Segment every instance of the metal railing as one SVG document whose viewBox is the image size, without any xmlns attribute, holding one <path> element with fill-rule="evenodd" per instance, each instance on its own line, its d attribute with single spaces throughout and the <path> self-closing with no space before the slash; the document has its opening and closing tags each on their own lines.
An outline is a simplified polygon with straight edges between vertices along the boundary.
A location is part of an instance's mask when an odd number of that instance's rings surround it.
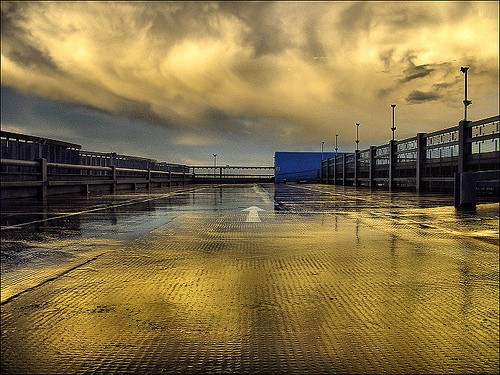
<svg viewBox="0 0 500 375">
<path fill-rule="evenodd" d="M 98 186 L 113 192 L 121 189 L 130 188 L 136 189 L 140 187 L 148 188 L 155 187 L 170 187 L 174 185 L 184 185 L 192 180 L 192 176 L 189 172 L 169 171 L 129 168 L 110 166 L 103 166 L 81 165 L 62 163 L 51 163 L 43 158 L 33 161 L 6 159 L 1 159 L 0 163 L 2 167 L 2 198 L 39 195 L 43 197 L 48 195 L 78 192 L 90 192 L 92 186 Z M 13 193 L 9 188 L 25 188 L 24 192 Z"/>
<path fill-rule="evenodd" d="M 227 181 L 236 182 L 256 182 L 254 181 L 270 182 L 274 181 L 274 167 L 266 166 L 233 166 L 228 165 L 224 166 L 192 166 L 190 169 L 194 182 L 229 182 Z M 261 171 L 263 171 L 270 171 L 267 173 Z"/>
<path fill-rule="evenodd" d="M 498 194 L 500 147 L 499 115 L 476 121 L 462 121 L 456 126 L 429 133 L 419 133 L 415 136 L 404 140 L 392 141 L 385 145 L 372 146 L 368 149 L 344 155 L 340 155 L 322 162 L 321 167 L 322 183 L 359 186 L 400 188 L 411 188 L 417 191 L 427 190 L 454 191 L 456 201 L 461 189 L 458 186 L 464 173 L 474 173 L 473 179 L 476 187 L 492 191 L 492 194 Z"/>
</svg>

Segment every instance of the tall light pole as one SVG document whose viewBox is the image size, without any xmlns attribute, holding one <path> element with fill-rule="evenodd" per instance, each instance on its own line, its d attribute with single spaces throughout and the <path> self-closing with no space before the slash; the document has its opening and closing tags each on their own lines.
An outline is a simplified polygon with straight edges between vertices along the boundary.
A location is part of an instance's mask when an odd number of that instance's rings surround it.
<svg viewBox="0 0 500 375">
<path fill-rule="evenodd" d="M 324 157 L 323 156 L 324 145 L 325 143 L 323 140 L 321 143 L 321 159 L 323 162 Z"/>
<path fill-rule="evenodd" d="M 392 112 L 392 128 L 391 126 L 392 133 L 392 139 L 394 142 L 395 138 L 395 129 L 396 131 L 395 122 L 395 110 L 396 104 L 391 104 Z"/>
<path fill-rule="evenodd" d="M 336 154 L 338 150 L 338 138 L 339 134 L 335 134 L 335 150 Z"/>
<path fill-rule="evenodd" d="M 464 107 L 464 121 L 467 121 L 467 107 L 473 102 L 470 100 L 468 100 L 467 95 L 467 75 L 469 67 L 461 67 L 460 69 L 463 74 L 464 72 L 464 101 L 463 99 Z"/>
<path fill-rule="evenodd" d="M 214 160 L 214 179 L 216 176 L 216 163 L 217 153 L 215 153 L 213 154 Z"/>
<path fill-rule="evenodd" d="M 356 151 L 359 151 L 359 129 L 358 131 L 360 124 L 361 123 L 356 123 L 356 141 L 355 139 L 356 145 Z"/>
</svg>

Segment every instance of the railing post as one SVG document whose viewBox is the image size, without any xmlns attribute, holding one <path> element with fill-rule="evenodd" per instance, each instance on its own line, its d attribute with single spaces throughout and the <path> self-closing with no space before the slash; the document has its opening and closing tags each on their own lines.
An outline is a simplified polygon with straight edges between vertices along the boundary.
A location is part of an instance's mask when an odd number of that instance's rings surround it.
<svg viewBox="0 0 500 375">
<path fill-rule="evenodd" d="M 149 191 L 151 188 L 151 170 L 148 166 L 147 173 L 147 187 Z"/>
<path fill-rule="evenodd" d="M 170 189 L 172 185 L 172 174 L 171 167 L 169 164 L 168 169 L 169 182 L 168 185 Z"/>
<path fill-rule="evenodd" d="M 422 185 L 422 181 L 423 173 L 422 169 L 425 158 L 425 153 L 424 144 L 425 140 L 424 137 L 425 133 L 417 133 L 416 144 L 416 165 L 415 184 L 417 193 L 421 191 Z"/>
<path fill-rule="evenodd" d="M 394 177 L 395 157 L 395 146 L 396 144 L 394 140 L 390 140 L 389 143 L 389 169 L 388 186 L 390 190 L 392 190 L 394 186 Z"/>
<path fill-rule="evenodd" d="M 112 193 L 115 194 L 117 190 L 117 176 L 116 165 L 113 165 L 111 166 L 112 170 L 112 185 L 111 190 L 112 188 Z"/>
<path fill-rule="evenodd" d="M 355 150 L 354 155 L 354 181 L 353 185 L 356 187 L 358 186 L 358 178 L 359 168 L 358 164 L 359 160 L 359 150 Z"/>
<path fill-rule="evenodd" d="M 327 158 L 326 161 L 326 177 L 325 175 L 326 181 L 327 186 L 329 183 L 329 170 L 330 160 L 332 160 Z"/>
<path fill-rule="evenodd" d="M 375 157 L 376 147 L 374 146 L 370 146 L 369 157 L 369 186 L 371 189 L 374 185 L 375 162 Z"/>
<path fill-rule="evenodd" d="M 336 153 L 333 159 L 333 184 L 336 185 L 337 172 L 336 163 L 337 155 Z"/>
<path fill-rule="evenodd" d="M 39 158 L 34 160 L 39 163 L 39 167 L 40 179 L 42 183 L 40 190 L 40 196 L 41 198 L 45 198 L 47 197 L 48 189 L 48 176 L 47 159 L 45 158 Z"/>
<path fill-rule="evenodd" d="M 343 159 L 342 166 L 343 173 L 342 180 L 342 185 L 345 186 L 346 182 L 346 154 L 343 154 L 342 161 Z"/>
</svg>

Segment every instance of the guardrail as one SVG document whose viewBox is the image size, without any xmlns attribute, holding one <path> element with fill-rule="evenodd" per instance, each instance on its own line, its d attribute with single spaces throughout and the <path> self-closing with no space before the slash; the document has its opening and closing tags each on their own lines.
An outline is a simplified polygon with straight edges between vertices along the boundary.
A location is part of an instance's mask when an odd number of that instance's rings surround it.
<svg viewBox="0 0 500 375">
<path fill-rule="evenodd" d="M 417 191 L 454 191 L 455 206 L 475 205 L 475 188 L 487 190 L 498 197 L 500 148 L 499 115 L 476 121 L 462 121 L 456 126 L 429 133 L 419 133 L 413 137 L 398 141 L 390 141 L 387 145 L 372 146 L 368 149 L 327 159 L 321 163 L 321 181 L 325 183 L 359 186 L 398 188 L 411 188 Z"/>
<path fill-rule="evenodd" d="M 226 166 L 194 166 L 190 167 L 192 174 L 194 183 L 227 183 L 229 182 L 234 183 L 257 182 L 274 182 L 274 167 L 266 166 L 232 166 L 228 165 Z M 261 170 L 267 170 L 271 173 L 262 173 Z"/>
<path fill-rule="evenodd" d="M 184 185 L 192 181 L 192 175 L 188 172 L 166 171 L 147 169 L 139 169 L 110 166 L 101 166 L 79 165 L 63 163 L 49 163 L 46 159 L 42 158 L 34 161 L 7 159 L 0 159 L 0 164 L 2 168 L 2 179 L 1 183 L 2 193 L 2 198 L 10 198 L 32 196 L 38 195 L 44 197 L 57 194 L 98 191 L 106 191 L 114 192 L 129 189 L 136 190 L 140 188 L 167 187 L 178 185 Z"/>
</svg>

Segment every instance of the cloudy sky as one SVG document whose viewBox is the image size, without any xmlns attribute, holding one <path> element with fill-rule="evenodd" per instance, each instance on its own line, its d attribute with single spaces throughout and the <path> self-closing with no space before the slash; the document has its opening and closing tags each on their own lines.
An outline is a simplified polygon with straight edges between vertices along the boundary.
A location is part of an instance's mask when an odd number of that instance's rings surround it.
<svg viewBox="0 0 500 375">
<path fill-rule="evenodd" d="M 391 136 L 391 103 L 396 104 L 396 139 L 455 125 L 463 116 L 464 77 L 459 67 L 469 65 L 469 119 L 479 119 L 499 114 L 499 31 L 498 2 L 169 2 L 1 2 L 2 129 L 78 143 L 86 150 L 121 153 L 189 164 L 211 164 L 217 152 L 219 164 L 272 165 L 274 151 L 319 151 L 323 140 L 327 151 L 332 151 L 337 133 L 340 151 L 353 151 L 355 143 L 355 123 L 360 122 L 360 148 L 386 143 Z"/>
</svg>

